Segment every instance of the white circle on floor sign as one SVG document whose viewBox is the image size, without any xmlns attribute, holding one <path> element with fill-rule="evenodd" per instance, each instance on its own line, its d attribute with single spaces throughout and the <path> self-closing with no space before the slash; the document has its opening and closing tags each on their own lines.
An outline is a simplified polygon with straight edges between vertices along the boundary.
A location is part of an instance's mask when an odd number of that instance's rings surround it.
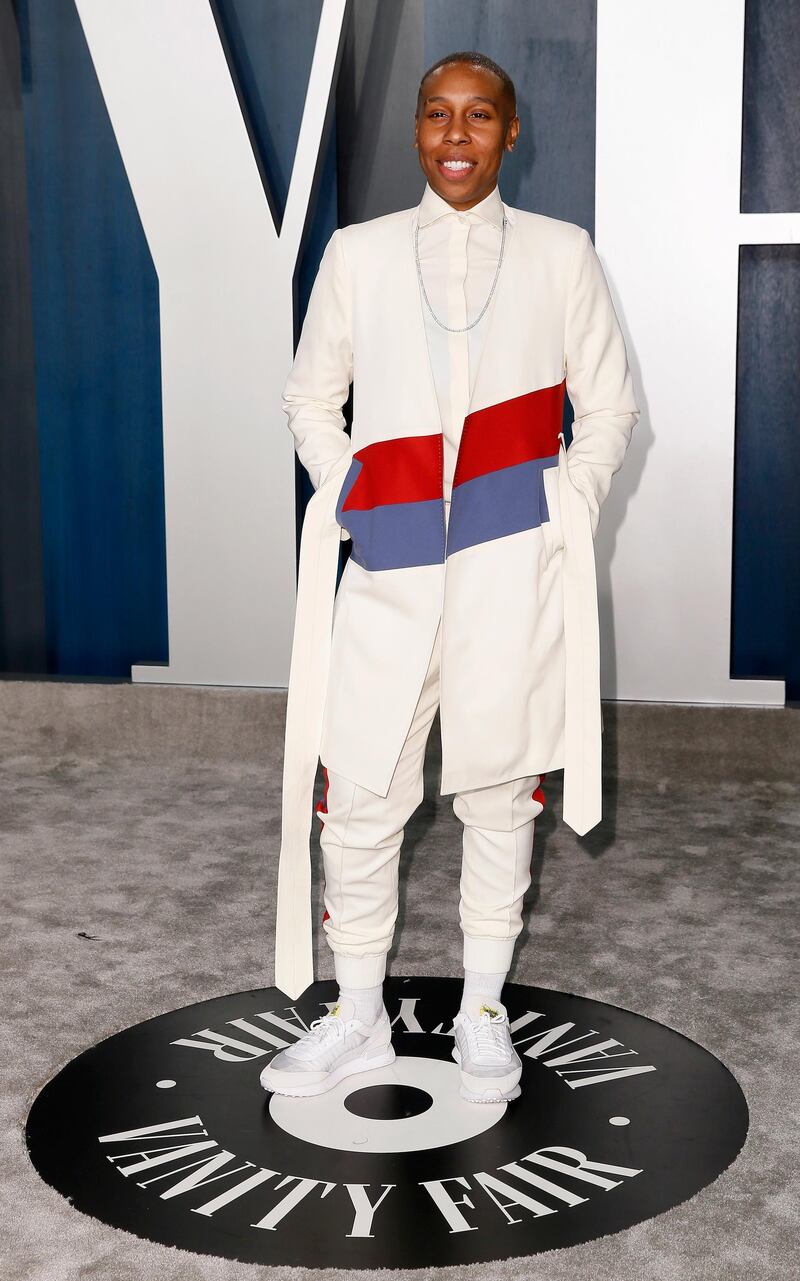
<svg viewBox="0 0 800 1281">
<path fill-rule="evenodd" d="M 284 1131 L 305 1142 L 342 1151 L 393 1153 L 437 1149 L 478 1136 L 498 1123 L 507 1110 L 507 1102 L 478 1104 L 462 1099 L 459 1093 L 460 1076 L 457 1064 L 423 1057 L 403 1056 L 384 1068 L 341 1081 L 337 1086 L 321 1095 L 303 1098 L 271 1094 L 268 1110 L 274 1122 Z M 390 1117 L 356 1115 L 345 1106 L 348 1098 L 365 1092 L 365 1085 L 373 1092 L 383 1086 L 408 1086 L 429 1096 L 430 1104 L 416 1116 Z"/>
</svg>

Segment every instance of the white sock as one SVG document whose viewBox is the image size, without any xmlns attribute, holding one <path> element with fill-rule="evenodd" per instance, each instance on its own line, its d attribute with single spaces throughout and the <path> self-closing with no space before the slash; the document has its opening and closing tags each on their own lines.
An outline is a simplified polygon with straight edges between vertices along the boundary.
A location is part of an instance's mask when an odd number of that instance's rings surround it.
<svg viewBox="0 0 800 1281">
<path fill-rule="evenodd" d="M 355 1016 L 370 1026 L 379 1019 L 383 1005 L 383 983 L 370 987 L 355 987 L 339 985 L 339 996 L 351 998 L 355 1004 Z"/>
<path fill-rule="evenodd" d="M 507 976 L 507 971 L 487 973 L 465 969 L 461 1005 L 463 1007 L 467 998 L 471 995 L 476 994 L 487 996 L 500 1000 L 503 986 Z"/>
</svg>

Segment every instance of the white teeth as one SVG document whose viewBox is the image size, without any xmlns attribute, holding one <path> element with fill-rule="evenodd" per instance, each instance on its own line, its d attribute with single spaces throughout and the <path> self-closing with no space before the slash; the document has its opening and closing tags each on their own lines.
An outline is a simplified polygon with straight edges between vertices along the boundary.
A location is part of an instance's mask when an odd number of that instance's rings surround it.
<svg viewBox="0 0 800 1281">
<path fill-rule="evenodd" d="M 472 167 L 473 162 L 463 161 L 442 161 L 443 166 L 450 169 L 459 170 Z"/>
</svg>

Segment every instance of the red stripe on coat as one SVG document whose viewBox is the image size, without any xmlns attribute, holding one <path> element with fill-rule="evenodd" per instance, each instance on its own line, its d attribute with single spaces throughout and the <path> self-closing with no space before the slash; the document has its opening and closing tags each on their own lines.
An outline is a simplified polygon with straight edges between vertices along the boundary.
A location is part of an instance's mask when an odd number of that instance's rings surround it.
<svg viewBox="0 0 800 1281">
<path fill-rule="evenodd" d="M 558 434 L 562 428 L 565 387 L 566 379 L 562 379 L 561 383 L 517 396 L 467 415 L 463 428 L 456 472 L 453 482 L 455 486 L 490 472 L 558 453 Z"/>
<path fill-rule="evenodd" d="M 354 452 L 353 459 L 361 462 L 362 466 L 340 510 L 366 510 L 386 504 L 442 499 L 442 434 L 436 433 L 377 441 Z"/>
</svg>

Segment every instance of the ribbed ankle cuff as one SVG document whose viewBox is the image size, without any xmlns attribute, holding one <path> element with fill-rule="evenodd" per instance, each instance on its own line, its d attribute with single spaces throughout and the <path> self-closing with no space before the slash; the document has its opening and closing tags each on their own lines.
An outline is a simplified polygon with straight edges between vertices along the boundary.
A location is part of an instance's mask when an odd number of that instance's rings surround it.
<svg viewBox="0 0 800 1281">
<path fill-rule="evenodd" d="M 356 955 L 350 955 L 334 952 L 334 963 L 336 979 L 341 986 L 361 988 L 372 987 L 383 982 L 386 972 L 387 953 Z"/>
<path fill-rule="evenodd" d="M 463 941 L 463 965 L 464 969 L 489 973 L 506 972 L 510 969 L 517 940 L 516 936 L 510 939 L 496 939 L 484 937 L 475 937 L 464 934 Z"/>
</svg>

